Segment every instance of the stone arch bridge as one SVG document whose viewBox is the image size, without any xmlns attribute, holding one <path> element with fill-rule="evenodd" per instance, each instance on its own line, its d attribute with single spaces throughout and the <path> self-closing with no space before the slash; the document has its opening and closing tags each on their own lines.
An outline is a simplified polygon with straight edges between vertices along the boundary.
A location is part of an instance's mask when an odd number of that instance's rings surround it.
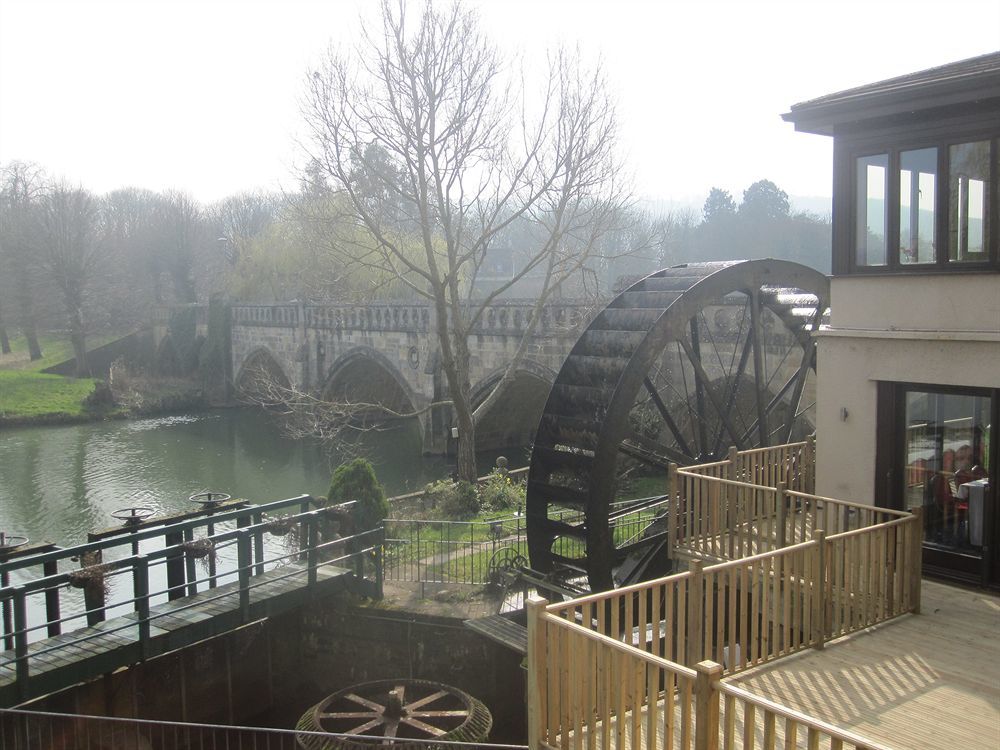
<svg viewBox="0 0 1000 750">
<path fill-rule="evenodd" d="M 372 303 L 365 305 L 313 305 L 307 304 L 235 305 L 231 307 L 231 361 L 234 384 L 238 391 L 256 368 L 264 368 L 274 377 L 300 390 L 355 403 L 380 403 L 400 413 L 419 412 L 425 452 L 442 453 L 451 450 L 451 411 L 448 406 L 428 408 L 430 404 L 448 399 L 447 381 L 440 364 L 433 308 L 425 303 Z M 529 443 L 551 383 L 594 307 L 577 301 L 556 301 L 546 305 L 515 378 L 477 424 L 477 446 L 486 450 Z M 531 302 L 505 301 L 488 306 L 473 331 L 470 343 L 472 353 L 471 376 L 474 405 L 481 403 L 496 385 L 523 336 L 533 306 Z"/>
</svg>

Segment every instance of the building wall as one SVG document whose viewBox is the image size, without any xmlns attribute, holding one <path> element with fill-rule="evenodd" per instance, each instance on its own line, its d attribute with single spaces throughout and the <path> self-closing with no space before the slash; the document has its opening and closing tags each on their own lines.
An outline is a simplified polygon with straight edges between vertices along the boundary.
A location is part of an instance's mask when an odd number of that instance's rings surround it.
<svg viewBox="0 0 1000 750">
<path fill-rule="evenodd" d="M 1000 274 L 872 277 L 841 277 L 832 279 L 831 329 L 818 333 L 817 470 L 817 494 L 871 503 L 876 502 L 875 487 L 877 381 L 883 381 L 997 388 L 1000 384 Z"/>
</svg>

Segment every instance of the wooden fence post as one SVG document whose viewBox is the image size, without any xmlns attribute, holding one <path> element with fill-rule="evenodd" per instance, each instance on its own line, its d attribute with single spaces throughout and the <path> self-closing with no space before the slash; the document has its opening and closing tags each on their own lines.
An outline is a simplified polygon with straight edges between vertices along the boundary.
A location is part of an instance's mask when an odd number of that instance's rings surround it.
<svg viewBox="0 0 1000 750">
<path fill-rule="evenodd" d="M 713 685 L 722 678 L 723 667 L 714 661 L 701 661 L 693 667 L 697 673 L 695 688 L 696 711 L 695 716 L 695 750 L 718 750 L 719 744 L 720 695 Z"/>
<path fill-rule="evenodd" d="M 689 568 L 692 575 L 688 580 L 687 595 L 687 609 L 685 665 L 694 665 L 702 660 L 702 638 L 704 630 L 704 606 L 705 594 L 704 589 L 703 562 L 699 560 L 692 560 Z"/>
<path fill-rule="evenodd" d="M 814 648 L 823 650 L 828 631 L 827 622 L 826 582 L 826 533 L 821 527 L 813 530 L 813 540 L 817 543 L 816 564 L 811 588 L 812 598 L 812 615 Z"/>
<path fill-rule="evenodd" d="M 915 507 L 911 512 L 914 518 L 912 532 L 912 546 L 910 552 L 911 569 L 908 573 L 910 577 L 910 592 L 911 612 L 920 614 L 921 604 L 922 547 L 924 526 L 923 507 Z"/>
<path fill-rule="evenodd" d="M 787 507 L 788 501 L 785 482 L 778 482 L 776 486 L 776 494 L 775 498 L 776 506 L 777 540 L 777 549 L 782 549 L 786 546 L 787 540 Z"/>
<path fill-rule="evenodd" d="M 26 592 L 24 586 L 19 586 L 14 589 L 13 614 L 13 623 L 15 647 L 15 677 L 19 692 L 23 698 L 27 697 L 27 690 L 30 673 L 28 651 L 27 610 Z"/>
<path fill-rule="evenodd" d="M 736 446 L 730 446 L 727 455 L 727 460 L 729 463 L 727 471 L 727 478 L 733 481 L 737 481 L 739 478 L 739 454 Z"/>
<path fill-rule="evenodd" d="M 47 627 L 47 633 L 50 638 L 61 634 L 60 592 L 57 587 L 50 587 L 45 593 L 45 599 Z M 43 563 L 43 576 L 47 577 L 58 575 L 58 562 L 54 560 Z"/>
<path fill-rule="evenodd" d="M 679 500 L 677 488 L 677 474 L 678 464 L 670 463 L 668 467 L 667 484 L 668 511 L 667 516 L 667 543 L 666 547 L 668 560 L 673 560 L 678 538 L 679 518 Z"/>
<path fill-rule="evenodd" d="M 532 593 L 527 600 L 527 661 L 528 683 L 528 743 L 530 750 L 539 750 L 547 740 L 547 718 L 546 714 L 548 677 L 546 670 L 547 659 L 546 624 L 541 620 L 549 601 Z"/>
<path fill-rule="evenodd" d="M 806 440 L 803 463 L 803 491 L 808 494 L 815 494 L 815 461 L 816 457 L 815 446 L 815 435 L 809 435 Z"/>
</svg>

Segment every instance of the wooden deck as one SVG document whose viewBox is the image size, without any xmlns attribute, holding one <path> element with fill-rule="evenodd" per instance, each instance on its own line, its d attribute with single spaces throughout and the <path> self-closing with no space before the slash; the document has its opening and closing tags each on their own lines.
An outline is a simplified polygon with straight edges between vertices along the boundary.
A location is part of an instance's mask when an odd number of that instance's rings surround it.
<svg viewBox="0 0 1000 750">
<path fill-rule="evenodd" d="M 928 581 L 923 582 L 921 613 L 900 618 L 830 642 L 825 649 L 801 653 L 732 677 L 725 681 L 768 699 L 852 731 L 892 748 L 930 748 L 994 749 L 1000 746 L 1000 597 Z"/>
<path fill-rule="evenodd" d="M 0 705 L 11 706 L 36 697 L 231 630 L 249 622 L 293 609 L 314 596 L 330 594 L 353 584 L 364 584 L 350 570 L 326 565 L 318 567 L 315 588 L 309 588 L 307 572 L 302 565 L 288 565 L 254 576 L 247 612 L 241 611 L 238 582 L 212 588 L 150 608 L 150 638 L 142 643 L 135 613 L 108 620 L 92 627 L 78 629 L 29 644 L 29 675 L 26 691 L 19 688 L 13 663 L 0 666 Z M 0 658 L 13 656 L 9 651 L 0 653 Z"/>
</svg>

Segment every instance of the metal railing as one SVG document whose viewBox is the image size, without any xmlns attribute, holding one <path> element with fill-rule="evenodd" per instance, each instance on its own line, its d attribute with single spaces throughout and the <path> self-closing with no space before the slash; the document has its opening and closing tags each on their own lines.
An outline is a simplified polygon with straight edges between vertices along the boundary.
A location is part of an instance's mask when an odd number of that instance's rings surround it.
<svg viewBox="0 0 1000 750">
<path fill-rule="evenodd" d="M 13 631 L 6 634 L 14 649 L 0 653 L 0 670 L 13 668 L 18 691 L 24 695 L 32 675 L 32 663 L 69 647 L 100 643 L 114 634 L 128 633 L 134 637 L 138 658 L 147 657 L 156 621 L 224 599 L 233 602 L 240 624 L 250 621 L 251 595 L 258 587 L 293 578 L 303 578 L 307 589 L 317 586 L 320 567 L 351 567 L 357 579 L 364 579 L 370 562 L 374 596 L 381 596 L 383 535 L 381 528 L 345 537 L 332 533 L 325 536 L 323 526 L 331 517 L 345 512 L 345 506 L 330 506 L 216 532 L 191 542 L 183 542 L 66 572 L 48 575 L 0 589 L 0 603 L 13 610 Z M 98 607 L 62 616 L 57 607 L 34 608 L 35 618 L 29 620 L 29 602 L 32 597 L 44 597 L 48 605 L 76 585 L 100 590 Z M 235 564 L 206 570 L 202 576 L 197 575 L 196 559 L 213 556 L 226 549 L 235 549 Z M 24 568 L 55 555 L 66 557 L 80 549 L 106 549 L 115 539 L 25 558 L 16 562 Z M 119 576 L 132 582 L 129 593 L 122 596 L 120 587 L 113 589 L 118 595 L 107 602 L 108 580 Z M 200 591 L 208 594 L 158 613 L 156 605 L 173 599 L 172 593 L 194 597 Z M 78 625 L 65 636 L 47 646 L 43 640 L 29 651 L 29 642 L 60 633 L 68 623 Z M 276 546 L 265 544 L 265 535 L 289 536 L 295 541 L 276 553 Z M 105 620 L 107 615 L 135 613 L 134 618 L 116 617 L 100 628 L 80 627 L 82 617 L 90 624 Z M 195 527 L 193 520 L 170 528 L 173 533 Z M 314 502 L 309 496 L 289 500 L 307 508 Z M 250 508 L 251 516 L 263 513 L 263 509 L 279 504 Z M 182 578 L 171 582 L 170 565 Z M 235 511 L 215 517 L 216 523 L 223 516 L 247 511 Z M 158 580 L 164 583 L 161 589 L 150 584 Z"/>
<path fill-rule="evenodd" d="M 205 723 L 188 723 L 105 717 L 8 709 L 0 709 L 0 746 L 6 750 L 102 750 L 114 748 L 139 750 L 300 750 L 299 739 L 314 738 L 321 740 L 358 740 L 350 735 L 282 729 L 231 726 Z M 425 745 L 429 748 L 451 748 L 471 750 L 526 750 L 524 745 L 460 742 L 436 739 L 432 740 L 406 739 L 407 745 Z"/>
</svg>

